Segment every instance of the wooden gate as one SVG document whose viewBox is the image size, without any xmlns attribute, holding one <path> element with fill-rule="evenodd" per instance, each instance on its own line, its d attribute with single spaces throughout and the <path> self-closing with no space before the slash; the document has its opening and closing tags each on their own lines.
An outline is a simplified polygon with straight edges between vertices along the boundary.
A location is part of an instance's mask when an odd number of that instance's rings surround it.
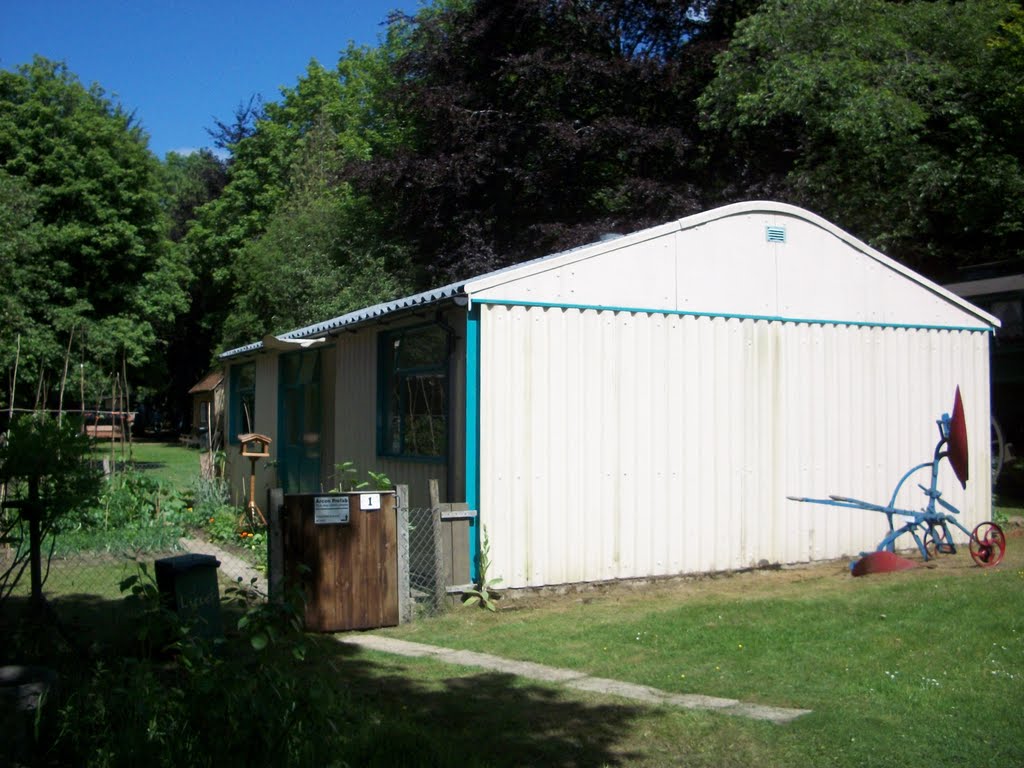
<svg viewBox="0 0 1024 768">
<path fill-rule="evenodd" d="M 305 625 L 307 630 L 328 632 L 394 626 L 399 624 L 397 544 L 397 525 L 394 492 L 379 493 L 315 494 L 285 494 L 282 515 L 284 587 L 287 593 L 297 587 L 305 596 Z"/>
</svg>

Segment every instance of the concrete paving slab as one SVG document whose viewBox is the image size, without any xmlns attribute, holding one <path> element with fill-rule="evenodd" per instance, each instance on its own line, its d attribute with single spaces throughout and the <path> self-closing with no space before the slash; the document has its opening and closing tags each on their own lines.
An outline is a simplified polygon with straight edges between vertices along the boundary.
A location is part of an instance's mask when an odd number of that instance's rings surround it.
<svg viewBox="0 0 1024 768">
<path fill-rule="evenodd" d="M 810 713 L 811 710 L 776 707 L 699 694 L 675 694 L 651 687 L 622 681 L 588 676 L 578 671 L 514 660 L 488 654 L 429 645 L 364 633 L 335 635 L 339 642 L 383 652 L 412 657 L 430 656 L 447 663 L 484 669 L 510 674 L 537 681 L 558 684 L 577 690 L 616 696 L 654 705 L 674 706 L 686 709 L 716 711 L 729 715 L 783 724 Z"/>
<path fill-rule="evenodd" d="M 608 679 L 591 677 L 586 677 L 581 679 L 568 682 L 567 686 L 575 689 L 598 693 L 614 695 L 633 700 L 653 704 L 666 704 L 666 696 L 665 692 L 643 685 Z"/>
<path fill-rule="evenodd" d="M 725 714 L 759 720 L 764 720 L 778 724 L 787 723 L 811 712 L 812 710 L 774 707 L 763 705 L 741 702 L 734 706 L 721 710 Z"/>
<path fill-rule="evenodd" d="M 528 662 L 513 660 L 486 654 L 468 651 L 451 651 L 438 655 L 439 659 L 446 662 L 467 666 L 474 666 L 545 682 L 564 682 L 584 677 L 584 674 L 573 670 L 559 668 Z"/>
<path fill-rule="evenodd" d="M 341 642 L 383 652 L 410 657 L 436 656 L 441 654 L 454 653 L 451 649 L 381 636 L 365 634 L 357 635 L 340 635 L 336 638 Z"/>
<path fill-rule="evenodd" d="M 667 694 L 666 699 L 667 703 L 681 708 L 706 710 L 717 709 L 722 709 L 738 706 L 741 702 L 735 699 L 708 696 L 701 694 Z"/>
</svg>

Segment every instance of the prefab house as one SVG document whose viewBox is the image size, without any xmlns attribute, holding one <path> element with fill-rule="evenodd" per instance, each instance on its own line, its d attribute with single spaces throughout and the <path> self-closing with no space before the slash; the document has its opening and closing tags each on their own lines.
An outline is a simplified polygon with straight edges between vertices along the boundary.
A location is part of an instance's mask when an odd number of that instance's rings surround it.
<svg viewBox="0 0 1024 768">
<path fill-rule="evenodd" d="M 847 556 L 875 546 L 886 530 L 883 515 L 800 504 L 785 497 L 837 494 L 886 502 L 904 470 L 931 457 L 937 437 L 936 419 L 951 408 L 955 387 L 961 388 L 969 430 L 971 482 L 962 490 L 947 465 L 939 487 L 964 514 L 968 528 L 989 517 L 989 343 L 999 321 L 804 209 L 770 201 L 731 205 L 368 308 L 226 352 L 230 436 L 253 430 L 273 436 L 274 463 L 260 467 L 260 485 L 304 492 L 333 486 L 334 465 L 345 460 L 410 485 L 412 506 L 425 505 L 428 479 L 440 479 L 443 499 L 467 502 L 489 534 L 492 574 L 511 588 L 725 570 Z M 479 545 L 479 527 L 468 543 L 472 560 Z M 904 506 L 922 506 L 908 489 Z"/>
</svg>

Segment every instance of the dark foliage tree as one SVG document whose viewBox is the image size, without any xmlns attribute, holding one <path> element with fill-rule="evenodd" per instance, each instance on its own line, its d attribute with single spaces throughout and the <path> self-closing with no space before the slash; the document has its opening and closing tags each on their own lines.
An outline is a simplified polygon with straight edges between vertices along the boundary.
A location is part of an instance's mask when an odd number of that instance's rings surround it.
<svg viewBox="0 0 1024 768">
<path fill-rule="evenodd" d="M 190 262 L 191 253 L 183 242 L 200 208 L 217 199 L 225 188 L 228 178 L 227 163 L 205 148 L 188 155 L 168 153 L 162 166 L 162 205 L 168 221 L 168 236 L 180 259 L 189 269 L 187 282 L 184 286 L 188 296 L 188 307 L 178 314 L 166 338 L 166 352 L 163 360 L 165 387 L 153 393 L 150 403 L 173 422 L 184 426 L 186 415 L 191 412 L 188 391 L 209 368 L 212 348 L 217 339 L 208 321 L 208 314 L 217 308 L 220 299 L 210 278 L 210 269 L 201 259 Z"/>
<path fill-rule="evenodd" d="M 696 97 L 711 77 L 713 56 L 748 3 L 670 2 L 662 0 L 481 0 L 443 4 L 413 17 L 394 16 L 391 30 L 405 37 L 405 51 L 396 60 L 396 109 L 412 130 L 407 142 L 386 147 L 368 161 L 349 169 L 350 176 L 390 218 L 392 230 L 412 245 L 422 280 L 452 279 L 596 239 L 601 233 L 632 230 L 700 209 L 702 180 L 695 171 L 697 128 Z"/>
<path fill-rule="evenodd" d="M 230 123 L 214 118 L 214 127 L 206 130 L 213 142 L 214 147 L 229 153 L 233 152 L 236 146 L 244 139 L 255 134 L 257 122 L 265 117 L 262 99 L 258 94 L 254 94 L 245 102 L 240 102 L 236 107 Z"/>
</svg>

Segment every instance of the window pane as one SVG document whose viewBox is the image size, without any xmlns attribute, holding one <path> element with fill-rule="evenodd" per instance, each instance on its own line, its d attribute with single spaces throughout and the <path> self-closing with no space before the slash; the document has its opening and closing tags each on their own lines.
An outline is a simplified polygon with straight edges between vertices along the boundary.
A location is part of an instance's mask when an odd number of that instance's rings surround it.
<svg viewBox="0 0 1024 768">
<path fill-rule="evenodd" d="M 380 349 L 383 356 L 381 376 L 382 396 L 380 450 L 383 455 L 445 457 L 447 451 L 448 397 L 448 341 L 446 332 L 438 327 L 432 327 L 398 331 L 383 336 Z"/>
</svg>

